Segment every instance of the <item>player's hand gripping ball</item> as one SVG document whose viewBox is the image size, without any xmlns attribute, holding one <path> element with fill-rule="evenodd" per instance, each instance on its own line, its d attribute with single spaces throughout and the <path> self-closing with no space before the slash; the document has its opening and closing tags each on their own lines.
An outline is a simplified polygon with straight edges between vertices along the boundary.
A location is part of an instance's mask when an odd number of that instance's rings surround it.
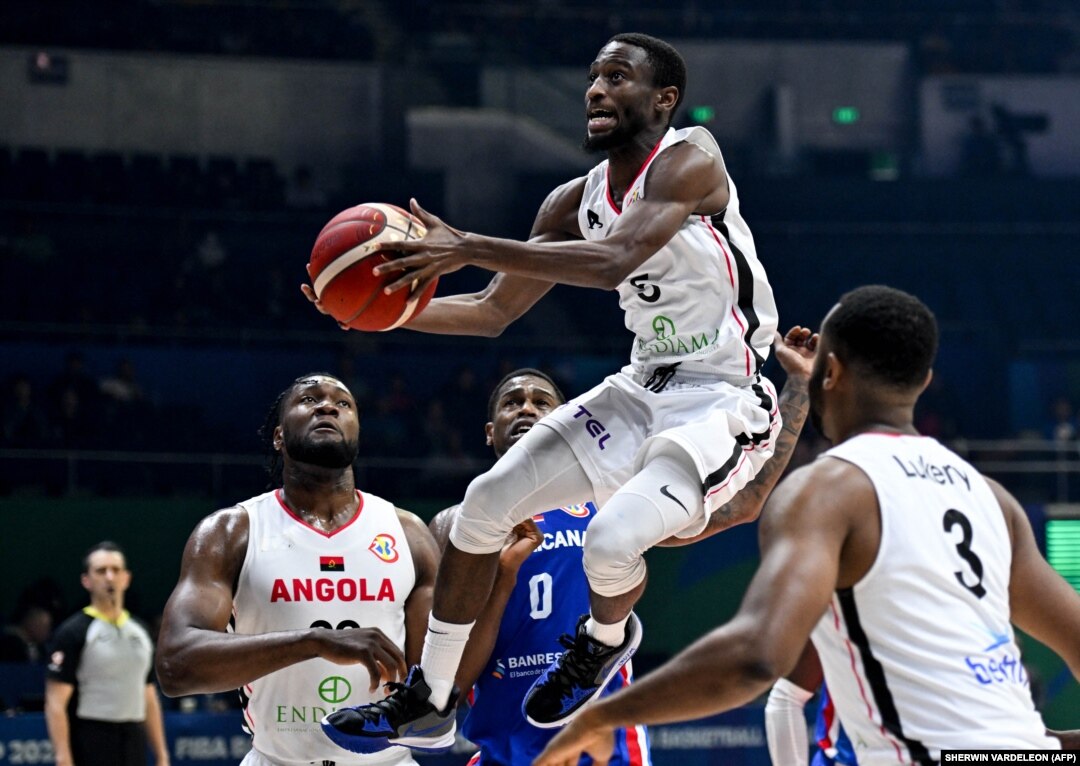
<svg viewBox="0 0 1080 766">
<path fill-rule="evenodd" d="M 401 274 L 373 275 L 372 269 L 396 257 L 392 243 L 422 238 L 427 231 L 416 217 L 404 209 L 385 203 L 364 203 L 338 213 L 323 228 L 316 239 L 307 268 L 314 292 L 325 312 L 350 328 L 367 331 L 384 331 L 400 327 L 423 310 L 435 292 L 438 279 L 433 280 L 421 293 L 403 290 L 387 295 L 382 290 Z"/>
</svg>

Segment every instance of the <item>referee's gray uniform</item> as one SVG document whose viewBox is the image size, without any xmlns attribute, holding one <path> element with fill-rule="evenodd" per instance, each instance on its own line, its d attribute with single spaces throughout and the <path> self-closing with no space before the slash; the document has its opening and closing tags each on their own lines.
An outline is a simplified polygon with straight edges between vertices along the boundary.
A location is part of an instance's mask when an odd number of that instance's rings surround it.
<svg viewBox="0 0 1080 766">
<path fill-rule="evenodd" d="M 145 728 L 146 709 L 145 688 L 151 680 L 153 645 L 147 630 L 125 611 L 116 624 L 106 620 L 93 607 L 87 607 L 61 624 L 52 641 L 47 672 L 48 678 L 73 685 L 75 689 L 68 710 L 72 751 L 75 766 L 145 766 L 147 750 Z"/>
</svg>

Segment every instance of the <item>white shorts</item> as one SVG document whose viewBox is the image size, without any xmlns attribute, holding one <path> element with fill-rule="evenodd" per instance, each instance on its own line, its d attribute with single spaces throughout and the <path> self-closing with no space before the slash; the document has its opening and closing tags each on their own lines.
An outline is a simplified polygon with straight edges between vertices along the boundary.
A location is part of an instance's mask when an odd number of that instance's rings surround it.
<svg viewBox="0 0 1080 766">
<path fill-rule="evenodd" d="M 596 503 L 602 506 L 657 450 L 674 443 L 692 459 L 700 477 L 707 516 L 728 502 L 773 454 L 774 443 L 782 425 L 774 385 L 761 375 L 747 386 L 737 386 L 705 374 L 676 371 L 673 377 L 659 393 L 646 388 L 629 365 L 555 411 L 536 424 L 553 429 L 568 442 L 593 485 Z"/>
<path fill-rule="evenodd" d="M 393 764 L 393 766 L 418 766 L 409 749 L 401 747 L 392 747 L 378 753 L 367 755 L 355 754 L 339 749 L 328 742 L 327 752 L 313 755 L 311 759 L 302 762 L 303 766 L 315 763 L 332 763 L 336 766 L 359 766 Z M 299 762 L 275 760 L 252 748 L 241 762 L 240 766 L 301 766 Z"/>
</svg>

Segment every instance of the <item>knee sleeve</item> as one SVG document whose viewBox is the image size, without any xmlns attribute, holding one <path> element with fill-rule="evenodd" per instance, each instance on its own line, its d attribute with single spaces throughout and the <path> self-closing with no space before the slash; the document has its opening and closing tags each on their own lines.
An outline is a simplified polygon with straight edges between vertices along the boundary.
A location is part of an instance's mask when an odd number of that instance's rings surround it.
<svg viewBox="0 0 1080 766">
<path fill-rule="evenodd" d="M 652 459 L 614 495 L 589 525 L 585 543 L 583 563 L 592 590 L 602 596 L 613 597 L 630 591 L 645 579 L 646 569 L 642 554 L 658 542 L 692 525 L 697 525 L 704 517 L 703 499 L 699 480 L 690 460 L 681 456 L 665 454 Z"/>
<path fill-rule="evenodd" d="M 593 495 L 592 485 L 568 443 L 553 430 L 543 427 L 534 427 L 526 436 L 496 462 L 494 467 L 471 482 L 450 533 L 450 539 L 456 548 L 467 553 L 482 554 L 500 551 L 512 527 L 531 516 L 566 505 L 591 500 Z"/>
</svg>

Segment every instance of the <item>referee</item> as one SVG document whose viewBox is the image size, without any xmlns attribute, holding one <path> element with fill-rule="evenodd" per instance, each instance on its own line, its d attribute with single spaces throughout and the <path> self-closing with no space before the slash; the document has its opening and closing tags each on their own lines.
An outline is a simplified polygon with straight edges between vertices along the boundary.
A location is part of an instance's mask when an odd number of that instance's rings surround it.
<svg viewBox="0 0 1080 766">
<path fill-rule="evenodd" d="M 146 766 L 147 741 L 154 753 L 157 766 L 168 766 L 169 759 L 160 704 L 151 676 L 153 644 L 147 630 L 123 608 L 124 595 L 132 580 L 122 550 L 114 543 L 106 541 L 93 546 L 84 557 L 81 581 L 90 596 L 90 605 L 61 624 L 54 635 L 47 672 L 45 703 L 46 722 L 58 766 Z"/>
</svg>

